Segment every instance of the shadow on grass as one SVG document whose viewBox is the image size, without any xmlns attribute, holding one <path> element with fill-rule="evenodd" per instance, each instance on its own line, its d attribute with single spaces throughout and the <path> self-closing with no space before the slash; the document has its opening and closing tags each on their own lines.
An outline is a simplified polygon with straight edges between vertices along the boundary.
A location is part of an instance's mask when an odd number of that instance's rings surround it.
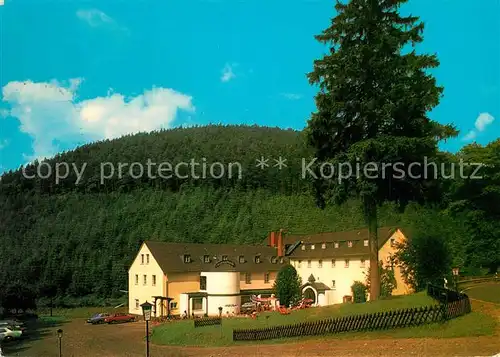
<svg viewBox="0 0 500 357">
<path fill-rule="evenodd" d="M 56 328 L 60 328 L 69 320 L 59 317 L 39 317 L 41 318 L 24 321 L 27 329 L 22 339 L 5 342 L 2 343 L 2 353 L 8 357 L 15 356 L 25 355 L 26 351 L 29 356 L 29 350 L 33 341 L 41 340 L 50 336 L 54 336 L 56 333 Z"/>
</svg>

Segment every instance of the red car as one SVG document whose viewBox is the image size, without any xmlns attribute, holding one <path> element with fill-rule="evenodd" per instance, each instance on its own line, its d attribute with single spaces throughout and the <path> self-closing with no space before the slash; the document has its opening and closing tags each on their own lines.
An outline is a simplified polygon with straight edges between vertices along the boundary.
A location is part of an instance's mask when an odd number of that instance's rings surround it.
<svg viewBox="0 0 500 357">
<path fill-rule="evenodd" d="M 133 315 L 124 313 L 116 313 L 109 316 L 107 316 L 104 320 L 104 322 L 109 324 L 116 323 L 133 322 L 137 318 Z"/>
</svg>

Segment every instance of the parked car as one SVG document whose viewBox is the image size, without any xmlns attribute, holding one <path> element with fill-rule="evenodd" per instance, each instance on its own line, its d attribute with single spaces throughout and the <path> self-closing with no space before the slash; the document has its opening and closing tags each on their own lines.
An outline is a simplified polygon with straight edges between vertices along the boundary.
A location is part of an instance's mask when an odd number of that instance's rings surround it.
<svg viewBox="0 0 500 357">
<path fill-rule="evenodd" d="M 87 319 L 87 323 L 94 324 L 100 324 L 104 323 L 106 318 L 110 316 L 110 314 L 106 313 L 98 313 Z"/>
<path fill-rule="evenodd" d="M 137 318 L 133 315 L 124 313 L 115 313 L 105 318 L 104 322 L 109 324 L 114 323 L 133 322 Z"/>
<path fill-rule="evenodd" d="M 241 305 L 240 313 L 251 313 L 255 311 L 256 311 L 256 304 L 252 302 L 247 302 Z"/>
<path fill-rule="evenodd" d="M 9 341 L 22 338 L 23 333 L 24 332 L 20 330 L 10 326 L 0 326 L 0 341 Z"/>
</svg>

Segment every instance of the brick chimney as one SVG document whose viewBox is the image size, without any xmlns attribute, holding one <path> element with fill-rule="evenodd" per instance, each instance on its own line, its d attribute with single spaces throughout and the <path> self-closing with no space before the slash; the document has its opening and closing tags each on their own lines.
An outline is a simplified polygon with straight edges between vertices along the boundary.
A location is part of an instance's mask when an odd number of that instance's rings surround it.
<svg viewBox="0 0 500 357">
<path fill-rule="evenodd" d="M 277 249 L 277 253 L 278 257 L 282 257 L 284 256 L 284 252 L 283 237 L 282 235 L 283 229 L 280 229 L 279 233 L 278 234 Z"/>
<path fill-rule="evenodd" d="M 270 232 L 269 239 L 269 243 L 270 247 L 276 247 L 276 236 L 274 231 L 272 232 Z"/>
</svg>

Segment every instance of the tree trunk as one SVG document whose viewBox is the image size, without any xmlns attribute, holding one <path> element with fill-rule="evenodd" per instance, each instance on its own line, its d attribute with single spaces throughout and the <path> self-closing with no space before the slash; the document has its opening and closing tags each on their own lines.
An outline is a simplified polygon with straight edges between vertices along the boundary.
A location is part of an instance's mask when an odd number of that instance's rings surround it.
<svg viewBox="0 0 500 357">
<path fill-rule="evenodd" d="M 376 204 L 372 201 L 368 202 L 365 201 L 365 212 L 368 225 L 369 239 L 370 261 L 370 302 L 378 299 L 380 295 L 380 273 L 378 267 L 379 263 L 378 254 L 379 249 L 378 244 L 378 223 L 377 208 Z"/>
</svg>

